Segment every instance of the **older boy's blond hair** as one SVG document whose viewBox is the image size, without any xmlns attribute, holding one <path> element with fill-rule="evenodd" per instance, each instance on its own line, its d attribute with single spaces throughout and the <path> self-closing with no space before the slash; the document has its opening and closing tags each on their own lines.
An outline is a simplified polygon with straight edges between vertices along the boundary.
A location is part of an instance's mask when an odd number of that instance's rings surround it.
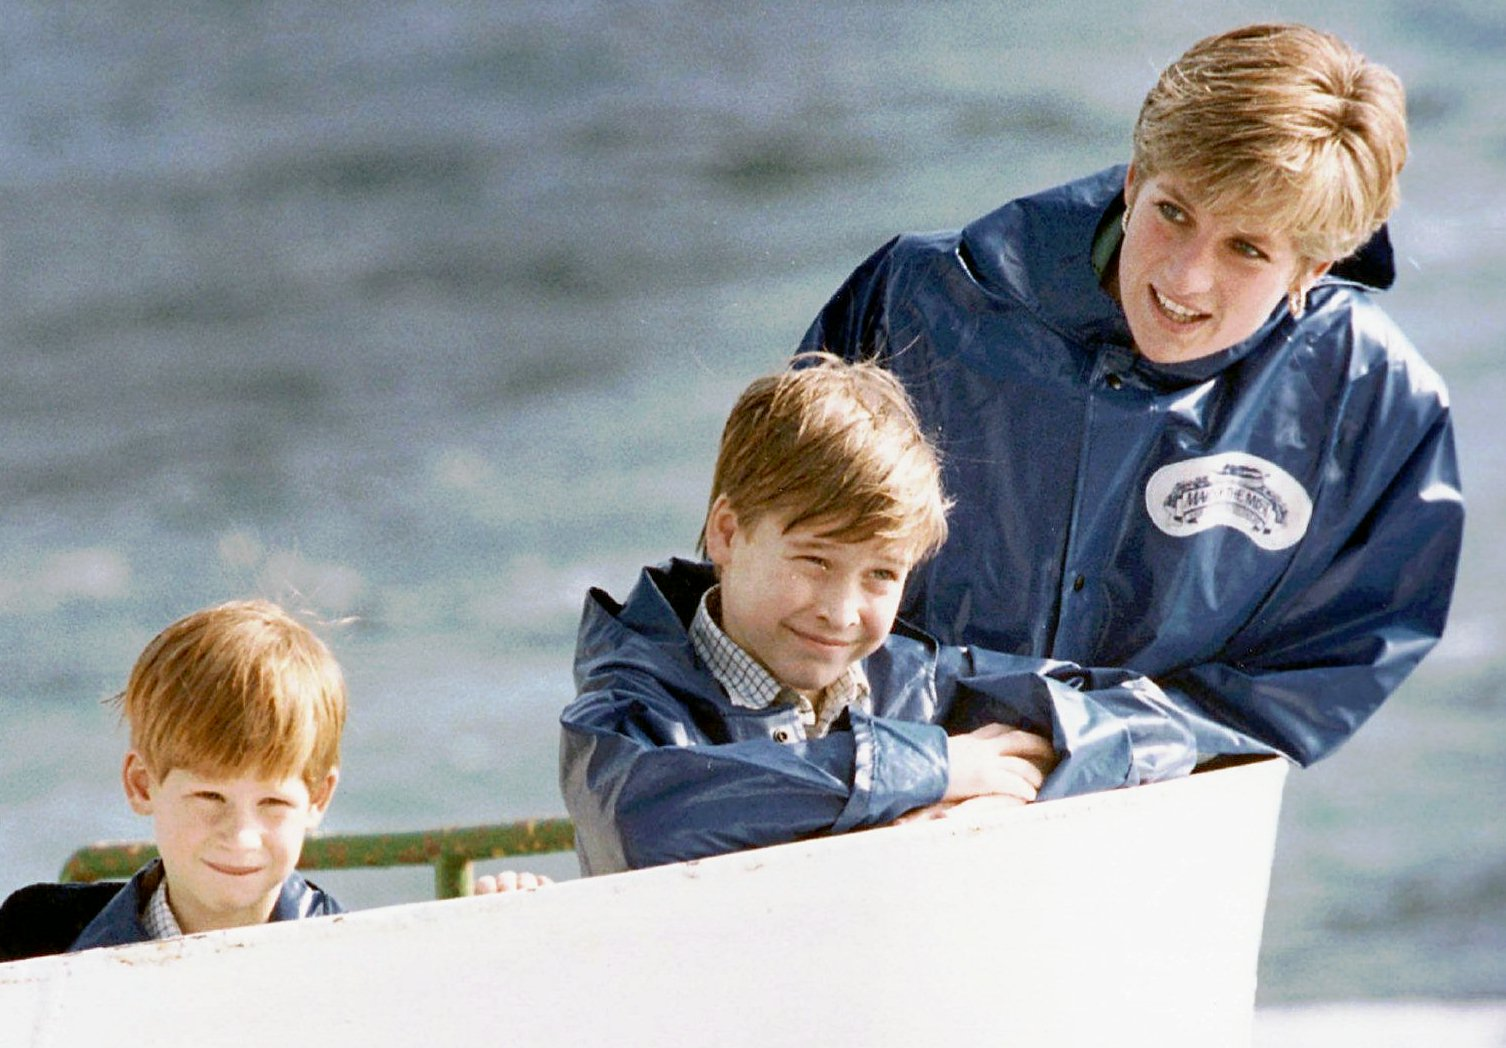
<svg viewBox="0 0 1506 1048">
<path fill-rule="evenodd" d="M 876 538 L 903 545 L 916 562 L 935 552 L 946 538 L 948 502 L 942 491 L 938 455 L 926 437 L 902 384 L 888 371 L 870 362 L 850 363 L 826 352 L 799 354 L 786 371 L 756 379 L 735 403 L 724 428 L 712 482 L 711 505 L 724 495 L 741 524 L 750 528 L 768 513 L 783 516 L 785 529 L 814 523 L 830 538 L 859 542 Z M 705 549 L 704 525 L 699 548 Z"/>
<path fill-rule="evenodd" d="M 1168 172 L 1189 180 L 1205 204 L 1262 228 L 1282 231 L 1293 237 L 1298 253 L 1312 262 L 1332 262 L 1351 254 L 1383 224 L 1399 200 L 1398 178 L 1408 154 L 1404 90 L 1398 78 L 1331 35 L 1300 24 L 1250 25 L 1203 39 L 1165 69 L 1144 101 L 1133 134 L 1133 157 L 1137 180 Z"/>
<path fill-rule="evenodd" d="M 159 780 L 175 768 L 219 776 L 253 774 L 272 779 L 299 775 L 312 792 L 338 764 L 340 739 L 346 714 L 346 688 L 340 667 L 321 640 L 277 605 L 258 600 L 232 602 L 191 613 L 168 626 L 149 643 L 135 664 L 120 700 L 130 730 L 131 744 Z"/>
</svg>

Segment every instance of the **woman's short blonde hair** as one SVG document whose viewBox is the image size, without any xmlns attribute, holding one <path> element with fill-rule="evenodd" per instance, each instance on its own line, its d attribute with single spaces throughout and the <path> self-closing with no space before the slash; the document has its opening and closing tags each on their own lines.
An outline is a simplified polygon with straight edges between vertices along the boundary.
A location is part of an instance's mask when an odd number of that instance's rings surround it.
<svg viewBox="0 0 1506 1048">
<path fill-rule="evenodd" d="M 259 600 L 231 602 L 192 613 L 169 625 L 148 644 L 136 662 L 120 700 L 130 730 L 131 744 L 158 778 L 177 768 L 218 776 L 253 774 L 272 779 L 299 775 L 312 792 L 339 763 L 339 744 L 346 714 L 346 687 L 339 665 L 319 637 L 275 604 Z"/>
<path fill-rule="evenodd" d="M 937 551 L 946 538 L 948 502 L 943 494 L 938 454 L 924 433 L 903 385 L 887 370 L 871 362 L 851 363 L 825 352 L 799 354 L 785 371 L 757 379 L 740 395 L 725 424 L 712 482 L 711 504 L 724 495 L 741 523 L 750 527 L 768 513 L 780 514 L 787 529 L 808 524 L 820 525 L 823 534 L 844 541 L 863 542 L 875 538 L 904 545 L 917 562 Z"/>
<path fill-rule="evenodd" d="M 1261 227 L 1290 234 L 1300 255 L 1315 262 L 1332 262 L 1351 254 L 1383 224 L 1398 202 L 1398 176 L 1407 158 L 1405 94 L 1398 78 L 1331 35 L 1302 25 L 1273 24 L 1244 27 L 1201 40 L 1165 69 L 1143 103 L 1134 131 L 1133 156 L 1137 180 L 1169 172 L 1190 182 L 1203 204 Z"/>
</svg>

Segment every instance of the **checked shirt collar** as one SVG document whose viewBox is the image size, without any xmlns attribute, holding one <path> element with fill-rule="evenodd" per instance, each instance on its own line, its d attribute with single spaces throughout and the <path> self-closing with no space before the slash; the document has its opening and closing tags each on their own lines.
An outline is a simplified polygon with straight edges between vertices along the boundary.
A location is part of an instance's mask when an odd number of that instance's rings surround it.
<svg viewBox="0 0 1506 1048">
<path fill-rule="evenodd" d="M 719 586 L 714 586 L 704 594 L 690 625 L 689 632 L 696 653 L 736 707 L 763 710 L 775 704 L 793 706 L 799 714 L 807 738 L 823 737 L 843 711 L 850 706 L 863 713 L 871 710 L 870 687 L 860 664 L 855 663 L 813 700 L 781 684 L 719 627 Z"/>
</svg>

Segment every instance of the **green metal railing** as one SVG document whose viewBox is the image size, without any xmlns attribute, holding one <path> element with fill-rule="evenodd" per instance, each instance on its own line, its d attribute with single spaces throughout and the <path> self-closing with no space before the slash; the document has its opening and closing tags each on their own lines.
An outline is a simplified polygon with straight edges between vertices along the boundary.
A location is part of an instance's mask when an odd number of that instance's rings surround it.
<svg viewBox="0 0 1506 1048">
<path fill-rule="evenodd" d="M 472 895 L 474 861 L 554 853 L 574 850 L 573 827 L 569 819 L 559 818 L 401 833 L 311 835 L 307 838 L 298 866 L 302 869 L 348 869 L 430 864 L 434 867 L 436 899 Z M 62 880 L 88 882 L 129 876 L 158 853 L 150 842 L 112 842 L 83 847 L 69 857 L 62 872 Z"/>
</svg>

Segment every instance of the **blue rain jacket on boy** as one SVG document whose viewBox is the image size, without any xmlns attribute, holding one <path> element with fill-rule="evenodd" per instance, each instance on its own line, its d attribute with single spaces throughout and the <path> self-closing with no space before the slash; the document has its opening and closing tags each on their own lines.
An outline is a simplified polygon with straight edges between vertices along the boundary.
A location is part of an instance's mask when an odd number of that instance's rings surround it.
<svg viewBox="0 0 1506 1048">
<path fill-rule="evenodd" d="M 1190 770 L 1188 728 L 1150 682 L 1121 671 L 1090 672 L 1045 660 L 943 647 L 901 623 L 864 665 L 872 693 L 872 714 L 849 710 L 823 738 L 787 743 L 776 739 L 798 737 L 799 714 L 790 706 L 753 710 L 734 706 L 695 654 L 687 626 L 714 576 L 709 565 L 677 560 L 645 570 L 624 605 L 597 589 L 588 594 L 578 637 L 575 671 L 578 696 L 562 713 L 561 788 L 572 819 L 583 873 L 600 874 L 695 858 L 887 823 L 907 811 L 940 800 L 947 786 L 946 735 L 994 722 L 1015 724 L 1051 738 L 1062 759 L 1041 791 L 1042 798 L 1110 788 L 1178 775 Z"/>
<path fill-rule="evenodd" d="M 158 858 L 147 864 L 125 883 L 71 945 L 67 952 L 148 941 L 150 937 L 141 916 L 152 893 L 160 882 L 163 869 Z M 344 911 L 333 897 L 308 882 L 295 871 L 286 878 L 268 922 L 300 919 L 339 913 Z"/>
<path fill-rule="evenodd" d="M 1004 206 L 959 231 L 897 237 L 860 265 L 812 324 L 802 347 L 877 358 L 901 377 L 943 452 L 947 492 L 956 500 L 948 545 L 914 576 L 901 614 L 942 641 L 1132 670 L 1154 679 L 1193 727 L 1199 754 L 1278 752 L 1305 764 L 1320 758 L 1349 736 L 1420 661 L 1443 630 L 1456 572 L 1464 518 L 1446 393 L 1439 378 L 1373 301 L 1372 286 L 1389 287 L 1393 274 L 1384 231 L 1354 259 L 1339 264 L 1308 294 L 1306 314 L 1294 320 L 1283 303 L 1248 340 L 1200 360 L 1161 366 L 1136 355 L 1123 313 L 1101 286 L 1090 256 L 1098 232 L 1122 214 L 1123 166 Z"/>
</svg>

